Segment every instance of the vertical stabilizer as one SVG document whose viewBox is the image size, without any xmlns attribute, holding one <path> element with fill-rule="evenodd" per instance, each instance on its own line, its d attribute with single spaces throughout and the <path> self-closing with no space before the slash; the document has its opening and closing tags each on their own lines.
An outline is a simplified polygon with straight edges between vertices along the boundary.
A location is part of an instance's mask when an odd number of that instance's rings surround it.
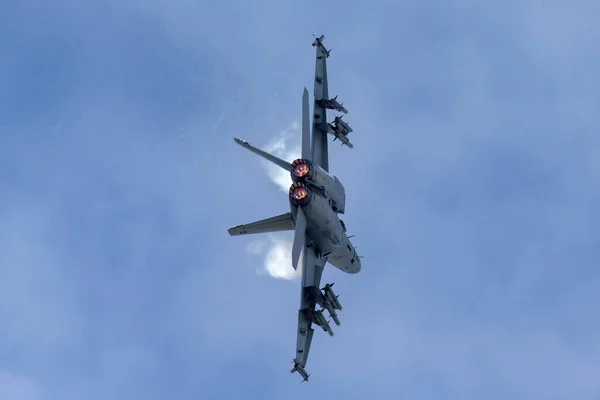
<svg viewBox="0 0 600 400">
<path fill-rule="evenodd" d="M 311 152 L 310 124 L 309 113 L 308 92 L 306 88 L 304 88 L 302 102 L 302 158 L 307 160 L 312 161 L 313 156 Z"/>
<path fill-rule="evenodd" d="M 305 238 L 307 222 L 302 207 L 298 207 L 295 223 L 295 232 L 293 241 L 292 254 L 292 265 L 294 269 L 297 269 L 298 264 L 299 260 L 302 250 L 305 246 Z"/>
</svg>

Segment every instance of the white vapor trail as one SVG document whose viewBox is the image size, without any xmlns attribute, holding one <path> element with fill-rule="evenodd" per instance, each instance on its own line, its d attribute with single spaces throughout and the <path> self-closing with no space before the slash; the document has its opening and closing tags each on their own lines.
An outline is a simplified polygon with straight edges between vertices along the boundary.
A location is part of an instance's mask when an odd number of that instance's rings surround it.
<svg viewBox="0 0 600 400">
<path fill-rule="evenodd" d="M 247 251 L 252 254 L 265 256 L 263 269 L 270 276 L 279 279 L 293 280 L 301 276 L 301 268 L 294 270 L 292 266 L 291 256 L 292 246 L 292 238 L 287 234 L 283 233 L 281 234 L 272 234 L 252 242 L 248 246 Z M 298 121 L 294 121 L 275 138 L 264 147 L 266 151 L 282 159 L 290 162 L 300 157 L 301 153 L 300 134 Z M 292 182 L 290 175 L 290 171 L 286 171 L 279 167 L 265 160 L 261 160 L 261 164 L 272 182 L 279 186 L 281 190 L 287 193 Z"/>
<path fill-rule="evenodd" d="M 285 237 L 275 234 L 271 234 L 264 238 L 258 239 L 250 243 L 247 248 L 248 252 L 254 255 L 264 256 L 263 268 L 257 272 L 260 276 L 265 272 L 270 276 L 277 279 L 291 280 L 301 277 L 302 268 L 301 270 L 303 255 L 301 255 L 298 270 L 294 270 L 292 266 L 291 254 L 292 248 L 292 241 L 289 237 Z"/>
<path fill-rule="evenodd" d="M 286 161 L 291 162 L 301 156 L 301 150 L 299 122 L 295 120 L 265 147 L 266 151 Z M 292 182 L 290 172 L 285 170 L 274 164 L 266 160 L 262 159 L 261 164 L 266 171 L 271 181 L 278 185 L 282 191 L 287 193 Z"/>
</svg>

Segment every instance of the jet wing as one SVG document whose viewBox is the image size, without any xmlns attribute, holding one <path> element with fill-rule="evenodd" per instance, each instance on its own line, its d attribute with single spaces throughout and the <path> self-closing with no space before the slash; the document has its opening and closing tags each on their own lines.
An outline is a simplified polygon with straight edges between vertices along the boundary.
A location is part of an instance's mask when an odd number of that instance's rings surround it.
<svg viewBox="0 0 600 400">
<path fill-rule="evenodd" d="M 298 372 L 306 380 L 308 380 L 308 374 L 305 369 L 314 332 L 313 323 L 320 326 L 331 335 L 334 335 L 326 319 L 323 315 L 323 311 L 316 309 L 317 304 L 322 302 L 322 297 L 319 287 L 323 270 L 326 260 L 318 254 L 313 246 L 307 245 L 309 238 L 305 237 L 304 253 L 302 276 L 301 303 L 298 315 L 298 323 L 296 353 L 293 363 L 294 367 L 291 372 Z"/>
<path fill-rule="evenodd" d="M 231 236 L 262 233 L 284 231 L 294 230 L 294 221 L 291 213 L 287 213 L 250 223 L 233 227 L 227 230 Z"/>
<path fill-rule="evenodd" d="M 316 60 L 314 90 L 313 119 L 312 136 L 313 157 L 312 162 L 329 172 L 328 153 L 328 136 L 329 126 L 327 120 L 327 110 L 326 101 L 329 100 L 328 88 L 327 69 L 326 61 L 329 54 L 322 42 L 325 36 L 321 36 L 320 38 L 316 38 L 312 45 L 316 48 Z"/>
<path fill-rule="evenodd" d="M 342 103 L 337 102 L 337 95 L 333 98 L 329 98 L 328 86 L 327 65 L 326 61 L 329 56 L 331 50 L 327 50 L 323 44 L 324 34 L 316 38 L 312 45 L 316 48 L 316 60 L 315 71 L 314 94 L 312 138 L 312 151 L 313 157 L 312 162 L 329 172 L 328 149 L 328 133 L 333 134 L 334 140 L 339 140 L 342 144 L 352 148 L 353 146 L 347 136 L 352 130 L 347 122 L 343 121 L 341 117 L 336 117 L 332 124 L 327 122 L 327 109 L 347 114 L 348 112 Z"/>
</svg>

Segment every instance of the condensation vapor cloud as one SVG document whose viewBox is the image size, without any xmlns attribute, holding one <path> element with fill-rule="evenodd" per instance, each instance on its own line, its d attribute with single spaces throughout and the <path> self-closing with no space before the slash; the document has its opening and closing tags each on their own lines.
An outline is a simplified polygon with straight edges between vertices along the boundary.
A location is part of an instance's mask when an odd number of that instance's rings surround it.
<svg viewBox="0 0 600 400">
<path fill-rule="evenodd" d="M 293 269 L 291 260 L 292 242 L 293 234 L 287 232 L 279 234 L 269 234 L 260 239 L 250 243 L 247 250 L 252 254 L 264 256 L 264 262 L 263 267 L 265 272 L 270 276 L 279 279 L 284 279 L 288 280 L 295 279 L 301 276 L 301 267 L 296 270 Z M 294 121 L 276 137 L 267 144 L 264 149 L 268 152 L 280 158 L 290 162 L 301 156 L 301 149 L 299 127 L 298 121 Z M 278 186 L 283 191 L 287 193 L 292 182 L 289 172 L 265 160 L 261 160 L 261 164 L 265 170 L 270 180 Z"/>
<path fill-rule="evenodd" d="M 283 234 L 269 234 L 263 238 L 255 240 L 248 245 L 247 250 L 251 254 L 264 257 L 262 268 L 256 272 L 260 275 L 264 275 L 265 273 L 274 278 L 280 279 L 291 280 L 301 277 L 301 268 L 303 256 L 301 254 L 298 271 L 293 269 L 291 260 L 292 242 L 290 234 L 283 236 Z"/>
<path fill-rule="evenodd" d="M 295 120 L 265 147 L 266 151 L 286 161 L 291 162 L 301 156 L 301 150 L 299 122 Z M 268 175 L 270 180 L 279 186 L 281 190 L 287 193 L 292 182 L 290 172 L 283 169 L 272 163 L 265 160 L 261 160 L 262 165 Z"/>
</svg>

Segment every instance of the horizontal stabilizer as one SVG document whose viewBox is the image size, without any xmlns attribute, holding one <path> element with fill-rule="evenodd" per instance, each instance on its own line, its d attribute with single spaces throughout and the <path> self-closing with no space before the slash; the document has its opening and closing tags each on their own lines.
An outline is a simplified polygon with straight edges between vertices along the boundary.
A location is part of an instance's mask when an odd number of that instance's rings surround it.
<svg viewBox="0 0 600 400">
<path fill-rule="evenodd" d="M 285 231 L 289 231 L 294 230 L 295 225 L 291 214 L 290 212 L 284 214 L 243 225 L 239 225 L 228 229 L 230 236 L 235 236 L 242 235 L 263 233 Z"/>
<path fill-rule="evenodd" d="M 271 154 L 257 148 L 251 145 L 246 141 L 239 138 L 234 138 L 235 142 L 243 147 L 275 164 L 284 169 L 291 172 L 291 163 L 283 160 Z"/>
</svg>

